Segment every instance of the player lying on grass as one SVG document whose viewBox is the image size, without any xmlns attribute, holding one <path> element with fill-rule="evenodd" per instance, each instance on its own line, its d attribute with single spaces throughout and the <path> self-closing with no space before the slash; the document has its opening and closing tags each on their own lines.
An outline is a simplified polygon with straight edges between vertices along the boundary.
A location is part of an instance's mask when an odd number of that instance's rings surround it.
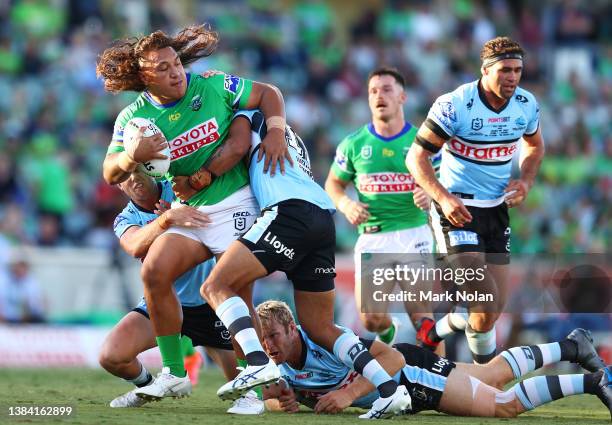
<svg viewBox="0 0 612 425">
<path fill-rule="evenodd" d="M 209 222 L 208 216 L 194 208 L 187 206 L 168 209 L 174 197 L 170 183 L 165 180 L 157 184 L 154 179 L 136 170 L 119 186 L 131 200 L 114 221 L 114 230 L 123 249 L 132 256 L 143 259 L 153 241 L 164 231 L 160 222 L 179 227 L 205 227 Z M 199 293 L 200 286 L 212 269 L 215 260 L 211 259 L 195 267 L 178 278 L 173 286 L 182 307 L 182 344 L 191 339 L 194 345 L 204 346 L 208 354 L 222 370 L 229 381 L 236 376 L 236 359 L 228 331 Z M 103 344 L 99 361 L 103 368 L 114 375 L 125 379 L 138 387 L 144 387 L 151 383 L 152 377 L 135 356 L 157 345 L 144 299 L 113 328 Z M 263 402 L 251 393 L 238 401 L 230 408 L 229 413 L 259 414 L 263 412 Z M 133 390 L 111 401 L 111 407 L 139 407 L 146 403 L 145 398 L 139 397 Z M 202 361 L 197 352 L 184 363 L 192 382 L 196 376 Z"/>
<path fill-rule="evenodd" d="M 457 416 L 513 417 L 556 399 L 576 394 L 596 394 L 610 411 L 612 404 L 612 366 L 606 367 L 595 351 L 590 332 L 577 328 L 563 341 L 546 344 L 516 347 L 503 352 L 485 365 L 454 363 L 423 348 L 408 344 L 398 344 L 393 347 L 404 356 L 405 364 L 393 379 L 407 387 L 413 402 L 405 413 L 415 413 L 425 410 L 435 410 Z M 377 395 L 372 385 L 347 367 L 336 356 L 314 343 L 303 329 L 296 325 L 287 304 L 279 301 L 268 301 L 258 305 L 257 310 L 261 323 L 266 352 L 280 367 L 285 383 L 264 390 L 264 397 L 278 400 L 268 405 L 289 412 L 297 412 L 300 403 L 313 408 L 316 413 L 337 413 L 350 406 L 369 409 Z M 575 362 L 592 373 L 585 374 L 537 376 L 525 379 L 504 391 L 503 386 L 540 368 L 564 360 Z M 391 358 L 392 348 L 376 342 L 362 340 L 378 358 Z"/>
</svg>

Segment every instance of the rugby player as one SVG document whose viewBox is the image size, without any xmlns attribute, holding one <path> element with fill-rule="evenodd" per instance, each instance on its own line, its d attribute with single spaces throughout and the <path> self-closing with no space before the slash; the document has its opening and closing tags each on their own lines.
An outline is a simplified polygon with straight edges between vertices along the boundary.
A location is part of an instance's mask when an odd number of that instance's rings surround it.
<svg viewBox="0 0 612 425">
<path fill-rule="evenodd" d="M 116 120 L 112 139 L 103 166 L 104 179 L 112 185 L 126 180 L 139 163 L 165 156 L 160 151 L 170 144 L 171 164 L 167 177 L 174 182 L 177 176 L 185 176 L 183 180 L 196 173 L 210 155 L 226 138 L 233 113 L 238 108 L 259 108 L 268 116 L 270 130 L 262 144 L 261 151 L 266 153 L 265 169 L 274 170 L 287 152 L 284 136 L 284 124 L 281 129 L 277 122 L 284 119 L 284 103 L 279 90 L 272 86 L 225 74 L 206 79 L 200 76 L 187 74 L 183 66 L 211 54 L 217 46 L 218 35 L 206 25 L 186 27 L 173 38 L 159 31 L 138 39 L 123 40 L 102 52 L 96 71 L 104 80 L 105 89 L 110 92 L 135 91 L 140 93 L 134 102 L 122 110 Z M 180 305 L 172 286 L 177 278 L 197 265 L 224 252 L 231 241 L 244 233 L 260 211 L 248 185 L 248 172 L 241 162 L 237 166 L 194 194 L 186 203 L 209 215 L 212 225 L 202 228 L 189 228 L 173 226 L 166 222 L 159 222 L 166 231 L 151 244 L 141 270 L 148 310 L 164 365 L 170 372 L 159 375 L 152 385 L 138 389 L 139 394 L 157 398 L 189 394 L 190 384 L 184 368 L 180 344 L 181 315 Z M 155 122 L 163 134 L 143 138 L 143 128 L 137 135 L 129 153 L 123 148 L 123 129 L 132 117 L 143 117 Z M 252 307 L 250 288 L 245 288 L 243 298 L 248 309 Z"/>
<path fill-rule="evenodd" d="M 534 95 L 518 86 L 523 68 L 523 50 L 518 43 L 506 37 L 498 37 L 485 43 L 481 52 L 481 78 L 436 98 L 405 160 L 417 183 L 433 198 L 434 207 L 429 210 L 439 252 L 446 254 L 449 261 L 463 267 L 482 267 L 486 261 L 490 286 L 486 290 L 497 298 L 493 305 L 470 305 L 467 322 L 460 314 L 450 313 L 429 330 L 427 338 L 432 344 L 457 330 L 464 330 L 475 362 L 486 363 L 496 355 L 495 323 L 505 304 L 505 293 L 507 284 L 511 231 L 507 208 L 516 207 L 523 202 L 533 184 L 544 153 L 544 146 L 539 121 L 539 108 Z M 520 149 L 520 177 L 514 180 L 510 180 L 512 156 Z M 439 181 L 431 164 L 430 157 L 438 153 L 443 147 Z"/>
<path fill-rule="evenodd" d="M 597 355 L 589 331 L 577 328 L 563 341 L 546 344 L 516 347 L 505 351 L 485 365 L 454 363 L 423 348 L 404 343 L 393 346 L 402 355 L 405 364 L 393 378 L 398 382 L 404 384 L 411 394 L 412 403 L 405 413 L 413 414 L 425 410 L 434 410 L 459 416 L 514 417 L 538 406 L 563 397 L 583 393 L 597 395 L 608 409 L 612 410 L 612 366 L 600 368 L 602 362 Z M 265 350 L 281 368 L 284 383 L 264 390 L 264 398 L 278 400 L 272 403 L 266 401 L 268 407 L 296 413 L 300 403 L 312 408 L 318 413 L 337 413 L 350 406 L 368 409 L 376 397 L 373 386 L 361 377 L 356 377 L 354 372 L 334 355 L 312 341 L 306 331 L 295 323 L 287 305 L 279 301 L 267 301 L 257 307 L 261 322 Z M 504 391 L 505 385 L 542 367 L 564 360 L 574 361 L 592 373 L 585 374 L 537 376 L 525 379 Z M 394 349 L 374 341 L 364 341 L 378 357 L 392 359 L 394 368 L 398 365 L 389 353 Z"/>
<path fill-rule="evenodd" d="M 131 200 L 114 221 L 114 231 L 123 249 L 132 256 L 143 259 L 154 240 L 164 232 L 160 221 L 181 227 L 204 227 L 210 222 L 207 216 L 193 207 L 185 206 L 168 209 L 175 198 L 170 184 L 166 179 L 157 184 L 154 179 L 138 171 L 134 171 L 130 177 L 118 186 Z M 193 349 L 191 342 L 205 347 L 207 353 L 221 369 L 228 381 L 236 376 L 236 360 L 229 333 L 212 309 L 199 295 L 199 288 L 216 261 L 212 259 L 197 266 L 178 278 L 173 286 L 181 304 L 183 317 L 181 342 Z M 109 372 L 132 383 L 137 387 L 149 386 L 153 378 L 135 356 L 157 345 L 144 299 L 114 327 L 104 341 L 99 358 L 100 365 Z M 227 412 L 234 413 L 260 414 L 264 409 L 263 402 L 250 393 L 238 401 Z M 147 399 L 140 397 L 132 390 L 110 402 L 110 407 L 139 407 L 146 403 Z M 187 361 L 186 366 L 190 379 L 194 385 L 201 362 L 200 354 L 196 352 L 192 355 L 198 360 L 191 366 L 196 370 L 190 370 Z"/>
<path fill-rule="evenodd" d="M 397 385 L 352 332 L 343 332 L 334 325 L 335 229 L 332 217 L 334 206 L 326 193 L 312 178 L 308 153 L 301 140 L 288 125 L 285 130 L 285 138 L 295 165 L 287 168 L 285 173 L 273 177 L 262 172 L 263 164 L 254 158 L 260 147 L 261 140 L 266 137 L 268 119 L 259 111 L 238 111 L 230 129 L 231 137 L 224 146 L 231 146 L 235 137 L 243 142 L 247 157 L 251 187 L 262 209 L 262 214 L 246 233 L 229 247 L 202 286 L 201 293 L 215 309 L 218 315 L 240 345 L 247 358 L 249 366 L 232 381 L 221 387 L 217 393 L 223 399 L 235 398 L 251 388 L 278 380 L 280 372 L 274 362 L 268 358 L 252 328 L 248 309 L 237 295 L 249 282 L 278 270 L 284 271 L 293 284 L 295 304 L 300 322 L 318 344 L 335 353 L 347 365 L 363 375 L 377 387 L 380 396 L 373 404 L 373 411 L 382 411 L 381 417 L 399 413 L 410 403 L 409 397 L 403 386 Z M 215 162 L 231 166 L 224 158 L 240 158 L 224 151 L 207 166 L 213 167 Z M 210 181 L 211 173 L 207 172 L 200 181 Z"/>
<path fill-rule="evenodd" d="M 362 300 L 362 253 L 431 253 L 433 249 L 433 240 L 426 212 L 429 208 L 430 199 L 424 191 L 416 185 L 405 164 L 405 158 L 418 130 L 405 120 L 403 106 L 407 98 L 403 76 L 394 68 L 380 67 L 371 72 L 368 77 L 368 102 L 372 117 L 372 121 L 344 139 L 337 148 L 336 155 L 325 184 L 325 188 L 337 207 L 353 225 L 357 225 L 360 235 L 354 250 L 355 274 L 355 297 L 361 320 L 367 330 L 377 333 L 379 339 L 389 345 L 395 342 L 400 321 L 387 315 L 385 303 L 375 306 L 366 300 Z M 406 303 L 405 308 L 418 328 L 423 323 L 434 323 L 433 319 L 415 310 L 416 303 Z M 346 193 L 347 186 L 352 183 L 357 191 L 359 200 L 352 200 Z M 390 282 L 378 289 L 387 293 L 392 292 L 395 282 Z M 389 267 L 389 263 L 383 264 L 374 260 L 376 267 Z M 434 167 L 438 166 L 439 156 L 434 161 Z M 394 262 L 403 258 L 386 260 Z M 430 346 L 434 350 L 437 343 Z"/>
</svg>

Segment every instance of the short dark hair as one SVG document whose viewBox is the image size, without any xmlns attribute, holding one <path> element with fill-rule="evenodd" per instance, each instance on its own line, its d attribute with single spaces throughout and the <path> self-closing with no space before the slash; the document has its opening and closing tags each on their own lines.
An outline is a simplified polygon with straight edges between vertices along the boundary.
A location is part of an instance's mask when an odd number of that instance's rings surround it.
<svg viewBox="0 0 612 425">
<path fill-rule="evenodd" d="M 480 55 L 482 61 L 501 55 L 506 54 L 510 54 L 514 53 L 519 54 L 522 56 L 525 54 L 522 48 L 519 43 L 513 40 L 508 37 L 501 37 L 499 36 L 495 38 L 486 42 L 483 46 Z"/>
<path fill-rule="evenodd" d="M 378 68 L 369 73 L 367 80 L 368 85 L 370 81 L 374 76 L 378 76 L 387 75 L 392 76 L 401 87 L 405 89 L 405 82 L 404 78 L 400 72 L 396 68 L 383 66 Z"/>
</svg>

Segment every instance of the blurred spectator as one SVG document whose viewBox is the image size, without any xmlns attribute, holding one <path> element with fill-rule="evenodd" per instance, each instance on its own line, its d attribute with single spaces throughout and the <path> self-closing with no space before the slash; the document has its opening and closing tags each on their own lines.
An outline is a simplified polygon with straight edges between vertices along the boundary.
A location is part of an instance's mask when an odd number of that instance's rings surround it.
<svg viewBox="0 0 612 425">
<path fill-rule="evenodd" d="M 11 323 L 39 323 L 45 321 L 44 306 L 43 296 L 38 282 L 32 274 L 25 259 L 14 259 L 10 264 L 8 273 L 0 277 L 0 321 L 5 321 Z"/>
</svg>

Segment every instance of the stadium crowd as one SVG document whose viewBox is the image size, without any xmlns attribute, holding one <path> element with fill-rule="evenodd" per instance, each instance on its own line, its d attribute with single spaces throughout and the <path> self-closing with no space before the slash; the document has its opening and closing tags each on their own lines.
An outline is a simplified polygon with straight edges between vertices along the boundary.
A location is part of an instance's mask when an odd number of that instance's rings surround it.
<svg viewBox="0 0 612 425">
<path fill-rule="evenodd" d="M 125 201 L 118 191 L 102 182 L 100 167 L 109 139 L 114 117 L 135 95 L 106 96 L 94 72 L 97 55 L 114 37 L 160 28 L 170 33 L 190 22 L 208 22 L 222 35 L 218 52 L 191 67 L 191 72 L 218 69 L 277 85 L 284 92 L 288 119 L 309 146 L 315 176 L 320 183 L 327 172 L 337 143 L 369 118 L 363 83 L 368 72 L 381 62 L 400 68 L 408 83 L 407 120 L 419 126 L 436 96 L 474 78 L 479 68 L 478 53 L 483 41 L 504 33 L 519 40 L 528 51 L 521 85 L 535 94 L 540 103 L 547 152 L 537 182 L 524 206 L 513 212 L 513 251 L 530 253 L 605 252 L 609 251 L 612 186 L 612 136 L 610 129 L 612 86 L 612 52 L 609 29 L 602 23 L 610 13 L 609 3 L 598 1 L 519 2 L 459 0 L 455 1 L 369 2 L 370 7 L 358 7 L 347 1 L 238 1 L 130 2 L 17 0 L 0 2 L 0 222 L 0 235 L 13 244 L 33 244 L 43 246 L 81 245 L 99 247 L 113 246 L 112 220 Z M 341 250 L 351 247 L 355 232 L 346 222 L 339 220 L 338 242 Z"/>
</svg>

